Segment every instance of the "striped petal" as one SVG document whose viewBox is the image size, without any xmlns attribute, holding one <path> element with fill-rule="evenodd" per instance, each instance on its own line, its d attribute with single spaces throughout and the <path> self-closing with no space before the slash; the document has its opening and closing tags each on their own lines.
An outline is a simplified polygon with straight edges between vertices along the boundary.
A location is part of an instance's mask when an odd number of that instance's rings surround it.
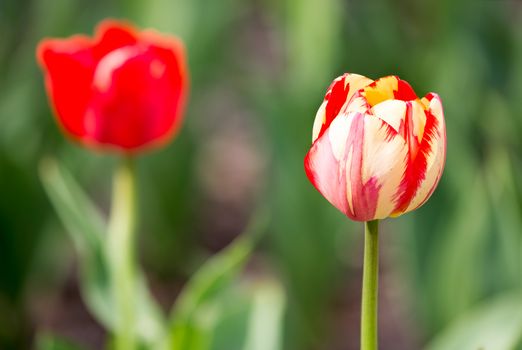
<svg viewBox="0 0 522 350">
<path fill-rule="evenodd" d="M 372 80 L 361 75 L 347 73 L 335 79 L 328 89 L 323 102 L 317 112 L 313 127 L 313 141 L 314 141 L 325 132 L 332 122 L 346 106 L 356 92 L 371 83 L 372 83 Z"/>
<path fill-rule="evenodd" d="M 417 208 L 427 200 L 433 191 L 442 173 L 445 157 L 445 128 L 443 120 L 439 120 L 428 106 L 428 109 L 423 108 L 423 103 L 415 101 L 407 103 L 407 108 L 405 116 L 405 126 L 404 135 L 409 147 L 409 156 L 404 171 L 403 179 L 397 193 L 397 203 L 396 208 L 392 216 L 397 216 Z M 436 113 L 442 113 L 442 109 Z M 434 101 L 434 106 L 438 102 Z"/>
<path fill-rule="evenodd" d="M 326 199 L 351 219 L 359 221 L 365 221 L 389 216 L 394 209 L 393 200 L 396 189 L 402 180 L 402 171 L 407 155 L 407 147 L 405 141 L 390 126 L 374 116 L 358 113 L 340 114 L 331 124 L 327 131 L 313 145 L 305 159 L 305 169 L 310 180 Z"/>
<path fill-rule="evenodd" d="M 403 173 L 408 157 L 408 147 L 403 137 L 399 134 L 388 124 L 372 116 L 368 116 L 365 125 L 364 156 L 364 163 L 362 168 L 363 174 L 362 178 L 363 182 L 369 181 L 373 178 L 377 182 L 379 190 L 376 209 L 372 219 L 382 219 L 391 215 L 395 209 L 396 205 L 395 199 L 397 190 L 403 178 Z"/>
<path fill-rule="evenodd" d="M 430 146 L 426 160 L 426 173 L 424 181 L 420 185 L 415 195 L 412 199 L 405 212 L 415 210 L 427 201 L 435 189 L 442 175 L 446 156 L 446 134 L 441 101 L 438 95 L 431 93 L 425 98 L 428 108 L 428 118 L 434 118 L 436 126 L 430 136 L 429 143 Z"/>
</svg>

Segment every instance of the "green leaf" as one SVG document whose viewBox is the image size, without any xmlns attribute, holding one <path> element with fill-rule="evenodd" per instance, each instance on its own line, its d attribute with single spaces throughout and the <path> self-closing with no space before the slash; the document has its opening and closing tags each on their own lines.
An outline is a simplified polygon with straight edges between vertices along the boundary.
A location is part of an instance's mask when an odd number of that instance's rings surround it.
<svg viewBox="0 0 522 350">
<path fill-rule="evenodd" d="M 77 345 L 67 340 L 48 334 L 39 334 L 36 343 L 36 349 L 39 350 L 84 350 L 84 348 Z"/>
<path fill-rule="evenodd" d="M 461 316 L 426 347 L 426 350 L 512 350 L 518 345 L 522 335 L 522 292 L 518 291 L 517 292 L 508 294 L 498 297 L 494 300 L 483 304 Z"/>
<path fill-rule="evenodd" d="M 249 317 L 247 337 L 245 343 L 244 350 L 278 350 L 282 349 L 283 316 L 285 305 L 285 295 L 282 287 L 277 281 L 265 279 L 255 283 L 254 293 L 252 303 L 252 310 Z"/>
<path fill-rule="evenodd" d="M 45 159 L 41 164 L 40 171 L 41 179 L 45 189 L 60 218 L 72 240 L 79 256 L 80 268 L 80 282 L 82 295 L 87 305 L 96 318 L 110 330 L 115 323 L 110 282 L 109 268 L 105 254 L 104 241 L 105 224 L 99 212 L 95 209 L 68 172 L 51 159 Z"/>
<path fill-rule="evenodd" d="M 208 349 L 211 343 L 212 331 L 218 316 L 218 310 L 215 299 L 218 294 L 227 288 L 248 258 L 260 233 L 264 230 L 267 224 L 267 213 L 263 210 L 259 210 L 244 232 L 229 246 L 219 253 L 209 259 L 193 276 L 181 293 L 171 313 L 169 349 L 180 350 L 199 350 Z"/>
<path fill-rule="evenodd" d="M 265 276 L 258 277 L 256 273 L 254 277 L 248 275 L 244 278 L 238 279 L 216 298 L 215 306 L 218 316 L 212 336 L 211 350 L 233 349 L 252 350 L 280 350 L 282 345 L 281 340 L 283 316 L 286 300 L 282 285 L 279 281 L 271 277 Z"/>
<path fill-rule="evenodd" d="M 41 163 L 40 174 L 44 187 L 49 197 L 73 242 L 79 256 L 80 273 L 80 285 L 83 298 L 92 314 L 109 330 L 113 330 L 116 322 L 114 305 L 106 243 L 106 225 L 101 215 L 68 172 L 52 159 L 46 159 Z M 165 337 L 164 320 L 160 310 L 150 293 L 146 285 L 144 276 L 137 271 L 137 319 L 138 337 L 145 343 L 152 344 Z"/>
<path fill-rule="evenodd" d="M 487 193 L 483 190 L 486 186 L 482 172 L 477 174 L 474 178 L 470 178 L 466 184 L 461 186 L 468 194 L 464 197 L 459 198 L 455 211 L 458 215 L 449 216 L 440 229 L 444 234 L 438 242 L 439 245 L 432 245 L 429 257 L 429 269 L 425 276 L 425 288 L 427 294 L 422 296 L 429 300 L 430 311 L 429 315 L 431 322 L 435 321 L 438 328 L 466 310 L 480 299 L 483 290 L 481 278 L 477 278 L 477 272 L 487 261 L 484 254 L 488 251 L 488 231 L 491 221 L 491 213 L 488 207 L 487 198 Z M 458 286 L 458 288 L 451 288 L 447 286 Z"/>
</svg>

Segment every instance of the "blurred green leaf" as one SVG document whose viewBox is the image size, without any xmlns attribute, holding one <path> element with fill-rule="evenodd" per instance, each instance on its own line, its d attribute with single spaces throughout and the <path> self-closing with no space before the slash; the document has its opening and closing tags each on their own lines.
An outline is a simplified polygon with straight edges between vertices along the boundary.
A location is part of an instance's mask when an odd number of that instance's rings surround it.
<svg viewBox="0 0 522 350">
<path fill-rule="evenodd" d="M 488 243 L 491 219 L 483 174 L 478 172 L 461 185 L 459 190 L 466 194 L 460 196 L 453 201 L 453 214 L 441 219 L 434 231 L 427 223 L 432 219 L 433 214 L 429 215 L 423 220 L 419 220 L 416 228 L 417 234 L 427 235 L 431 231 L 440 235 L 431 241 L 431 246 L 424 247 L 427 257 L 418 256 L 415 263 L 425 261 L 426 266 L 419 270 L 421 281 L 417 287 L 424 290 L 418 296 L 419 308 L 423 308 L 429 322 L 428 327 L 438 331 L 441 327 L 482 298 L 483 285 L 484 281 L 480 275 L 484 270 L 489 262 L 483 258 L 490 247 Z M 423 237 L 420 241 L 424 245 L 428 243 L 428 238 Z M 456 285 L 460 288 L 447 288 Z M 420 215 L 416 216 L 417 221 Z"/>
<path fill-rule="evenodd" d="M 425 350 L 512 350 L 517 346 L 522 336 L 522 293 L 518 290 L 517 292 L 503 295 L 483 304 L 464 314 L 460 317 L 427 346 Z"/>
<path fill-rule="evenodd" d="M 232 284 L 217 296 L 215 304 L 217 312 L 217 317 L 215 327 L 213 331 L 211 350 L 235 349 L 250 350 L 277 350 L 281 348 L 283 325 L 283 315 L 286 303 L 286 299 L 281 282 L 272 277 L 264 276 L 246 276 Z"/>
<path fill-rule="evenodd" d="M 48 334 L 40 334 L 37 339 L 36 349 L 39 350 L 84 350 L 85 348 L 77 345 L 65 339 L 61 338 Z"/>
<path fill-rule="evenodd" d="M 79 256 L 80 268 L 80 281 L 83 297 L 89 308 L 101 323 L 110 328 L 114 325 L 115 320 L 114 316 L 109 273 L 107 261 L 104 251 L 103 235 L 105 231 L 105 226 L 101 216 L 92 205 L 68 173 L 53 160 L 47 159 L 41 163 L 40 173 L 42 181 L 50 199 L 73 242 Z"/>
<path fill-rule="evenodd" d="M 97 319 L 109 329 L 113 329 L 115 322 L 114 307 L 111 283 L 109 272 L 109 262 L 106 255 L 105 224 L 100 214 L 85 195 L 69 173 L 54 160 L 46 159 L 41 163 L 41 178 L 50 199 L 71 237 L 79 254 L 81 291 L 86 304 Z M 146 343 L 154 343 L 162 338 L 165 333 L 163 328 L 164 322 L 159 308 L 151 296 L 142 275 L 138 273 L 137 288 L 137 305 L 138 335 Z"/>
<path fill-rule="evenodd" d="M 265 210 L 259 210 L 244 232 L 228 247 L 208 260 L 193 276 L 181 293 L 171 313 L 169 348 L 176 350 L 197 350 L 208 349 L 211 343 L 212 332 L 217 318 L 215 299 L 218 294 L 228 287 L 230 283 L 247 260 L 260 234 L 266 227 L 268 218 Z"/>
<path fill-rule="evenodd" d="M 522 226 L 522 218 L 520 215 L 517 200 L 516 182 L 513 175 L 512 165 L 509 158 L 509 154 L 502 148 L 492 148 L 488 161 L 485 168 L 485 176 L 489 192 L 490 199 L 492 206 L 492 213 L 497 222 L 497 226 L 496 239 L 499 244 L 499 261 L 502 269 L 502 273 L 495 281 L 495 287 L 511 288 L 520 287 L 522 281 L 520 277 L 522 269 L 522 233 L 520 229 Z"/>
<path fill-rule="evenodd" d="M 338 46 L 342 21 L 341 15 L 341 0 L 330 0 L 318 2 L 313 0 L 288 0 L 284 2 L 287 17 L 286 26 L 288 57 L 291 63 L 288 68 L 289 78 L 287 82 L 290 86 L 288 90 L 299 96 L 310 91 L 323 91 L 325 86 L 318 86 L 317 82 L 324 81 L 326 86 L 331 79 L 335 61 L 338 56 Z M 314 41 L 314 45 L 309 44 Z"/>
<path fill-rule="evenodd" d="M 262 280 L 255 283 L 252 304 L 252 309 L 248 324 L 248 331 L 244 350 L 278 350 L 282 349 L 283 316 L 285 305 L 285 296 L 282 286 L 274 280 Z"/>
</svg>

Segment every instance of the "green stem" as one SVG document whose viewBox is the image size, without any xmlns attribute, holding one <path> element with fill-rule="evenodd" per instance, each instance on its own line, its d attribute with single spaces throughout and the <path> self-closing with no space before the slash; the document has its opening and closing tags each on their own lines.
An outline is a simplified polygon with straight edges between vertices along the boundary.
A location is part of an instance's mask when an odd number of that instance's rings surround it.
<svg viewBox="0 0 522 350">
<path fill-rule="evenodd" d="M 378 350 L 378 265 L 379 245 L 378 220 L 365 222 L 365 235 L 364 258 L 363 272 L 362 295 L 361 322 L 361 350 Z"/>
<path fill-rule="evenodd" d="M 114 299 L 116 310 L 116 323 L 114 344 L 116 350 L 132 350 L 136 348 L 135 290 L 136 280 L 134 246 L 136 218 L 136 183 L 134 166 L 132 158 L 124 158 L 115 172 L 113 183 L 113 193 L 111 215 L 108 231 L 108 253 L 110 265 Z"/>
</svg>

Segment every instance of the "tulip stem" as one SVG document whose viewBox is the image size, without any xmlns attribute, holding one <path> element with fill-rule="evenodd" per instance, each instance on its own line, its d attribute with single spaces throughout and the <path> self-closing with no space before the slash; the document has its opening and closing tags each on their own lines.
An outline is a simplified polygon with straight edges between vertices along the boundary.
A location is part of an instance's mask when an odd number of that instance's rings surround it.
<svg viewBox="0 0 522 350">
<path fill-rule="evenodd" d="M 136 283 L 134 246 L 136 218 L 136 183 L 133 159 L 126 157 L 120 163 L 114 174 L 111 216 L 108 229 L 108 251 L 115 309 L 116 324 L 114 338 L 114 345 L 116 350 L 132 350 L 136 349 L 135 328 L 135 287 Z"/>
<path fill-rule="evenodd" d="M 378 220 L 365 222 L 365 236 L 362 293 L 361 322 L 361 350 L 378 350 L 378 294 L 379 240 Z"/>
</svg>

